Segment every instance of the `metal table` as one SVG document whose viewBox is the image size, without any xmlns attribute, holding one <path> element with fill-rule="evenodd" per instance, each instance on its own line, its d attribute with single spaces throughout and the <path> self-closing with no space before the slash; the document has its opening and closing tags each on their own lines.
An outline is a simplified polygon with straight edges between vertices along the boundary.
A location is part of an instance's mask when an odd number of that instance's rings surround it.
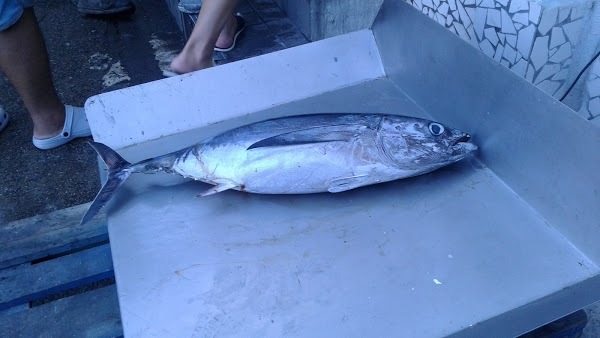
<svg viewBox="0 0 600 338">
<path fill-rule="evenodd" d="M 387 0 L 371 30 L 354 33 L 175 78 L 167 79 L 89 98 L 86 107 L 95 139 L 119 149 L 123 156 L 132 161 L 174 150 L 229 128 L 270 117 L 309 112 L 383 112 L 426 117 L 472 133 L 481 150 L 480 156 L 420 177 L 367 187 L 344 193 L 289 196 L 254 195 L 231 191 L 204 198 L 194 198 L 206 185 L 163 174 L 131 176 L 109 206 L 108 223 L 125 336 L 398 336 L 425 337 L 454 335 L 479 337 L 519 335 L 600 299 L 600 245 L 599 151 L 600 130 L 522 79 L 511 73 L 403 2 Z M 163 110 L 164 114 L 146 116 Z"/>
</svg>

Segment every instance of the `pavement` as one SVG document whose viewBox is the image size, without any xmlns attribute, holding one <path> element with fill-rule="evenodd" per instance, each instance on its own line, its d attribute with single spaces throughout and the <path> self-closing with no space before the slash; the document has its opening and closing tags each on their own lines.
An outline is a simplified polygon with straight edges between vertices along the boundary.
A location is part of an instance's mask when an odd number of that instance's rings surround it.
<svg viewBox="0 0 600 338">
<path fill-rule="evenodd" d="M 136 1 L 137 11 L 129 17 L 101 18 L 80 15 L 71 0 L 36 0 L 35 10 L 46 40 L 56 87 L 60 97 L 67 103 L 82 106 L 87 98 L 94 95 L 163 78 L 162 72 L 184 45 L 184 37 L 175 21 L 169 14 L 165 1 Z M 0 133 L 0 225 L 16 220 L 92 201 L 100 187 L 96 153 L 87 145 L 84 138 L 53 150 L 45 151 L 38 150 L 31 142 L 32 124 L 16 92 L 4 76 L 0 76 L 0 102 L 10 114 L 11 121 L 5 130 Z M 306 43 L 307 39 L 272 0 L 241 0 L 237 10 L 247 19 L 248 27 L 240 38 L 238 46 L 232 52 L 215 54 L 216 63 L 222 64 Z M 600 337 L 600 302 L 587 308 L 588 322 L 583 338 Z M 192 14 L 188 20 L 196 19 Z"/>
</svg>

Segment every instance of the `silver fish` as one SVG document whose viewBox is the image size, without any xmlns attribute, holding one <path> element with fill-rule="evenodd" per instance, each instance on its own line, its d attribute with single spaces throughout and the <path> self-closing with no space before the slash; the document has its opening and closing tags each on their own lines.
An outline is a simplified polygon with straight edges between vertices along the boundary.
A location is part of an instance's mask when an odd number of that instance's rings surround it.
<svg viewBox="0 0 600 338">
<path fill-rule="evenodd" d="M 395 115 L 373 114 L 316 114 L 286 117 L 268 120 L 236 128 L 179 151 L 133 164 L 128 163 L 110 148 L 100 143 L 90 143 L 108 166 L 108 178 L 81 222 L 88 222 L 110 199 L 117 188 L 133 173 L 153 173 L 161 171 L 176 174 L 215 185 L 200 195 L 205 196 L 231 189 L 262 194 L 301 194 L 327 192 L 336 193 L 360 187 L 424 174 L 458 161 L 477 150 L 477 146 L 469 142 L 470 136 L 464 132 L 444 126 L 439 123 L 417 118 Z"/>
</svg>

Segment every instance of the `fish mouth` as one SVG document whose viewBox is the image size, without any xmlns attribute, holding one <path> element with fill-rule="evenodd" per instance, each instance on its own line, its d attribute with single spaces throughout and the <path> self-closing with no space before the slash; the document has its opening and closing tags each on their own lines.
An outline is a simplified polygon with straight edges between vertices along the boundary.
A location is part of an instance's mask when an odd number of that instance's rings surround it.
<svg viewBox="0 0 600 338">
<path fill-rule="evenodd" d="M 467 154 L 477 150 L 477 146 L 471 143 L 470 144 L 471 136 L 467 134 L 464 134 L 452 141 L 448 147 L 448 152 L 454 155 L 458 155 Z"/>
</svg>

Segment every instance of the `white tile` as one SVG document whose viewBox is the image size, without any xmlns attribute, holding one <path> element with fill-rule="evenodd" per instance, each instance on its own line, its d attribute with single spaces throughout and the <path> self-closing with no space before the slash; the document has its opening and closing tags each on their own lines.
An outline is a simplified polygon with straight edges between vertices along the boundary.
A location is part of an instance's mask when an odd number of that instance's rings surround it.
<svg viewBox="0 0 600 338">
<path fill-rule="evenodd" d="M 563 29 L 569 40 L 573 44 L 577 44 L 579 40 L 579 38 L 581 34 L 582 20 L 577 20 L 563 25 Z"/>
<path fill-rule="evenodd" d="M 436 9 L 438 8 L 440 4 L 440 0 L 433 0 L 434 6 L 435 10 Z"/>
<path fill-rule="evenodd" d="M 501 11 L 501 18 L 502 24 L 501 31 L 504 33 L 512 34 L 516 34 L 517 33 L 512 20 L 507 11 L 503 9 Z"/>
<path fill-rule="evenodd" d="M 449 29 L 449 30 L 454 33 L 457 34 L 457 32 L 454 26 L 453 25 L 447 28 Z"/>
<path fill-rule="evenodd" d="M 504 66 L 508 68 L 510 68 L 510 63 L 507 61 L 503 59 L 502 59 L 500 63 Z"/>
<path fill-rule="evenodd" d="M 470 42 L 470 38 L 463 25 L 458 22 L 455 22 L 454 25 L 459 36 L 463 39 L 468 42 Z"/>
<path fill-rule="evenodd" d="M 562 23 L 564 21 L 569 17 L 570 11 L 571 8 L 567 6 L 559 8 L 558 23 Z"/>
<path fill-rule="evenodd" d="M 453 10 L 452 15 L 456 21 L 460 21 L 460 17 L 458 11 L 454 11 Z"/>
<path fill-rule="evenodd" d="M 421 11 L 425 14 L 428 15 L 429 11 L 429 8 L 425 7 L 423 7 Z"/>
<path fill-rule="evenodd" d="M 467 28 L 467 31 L 470 37 L 470 42 L 474 47 L 478 47 L 479 45 L 478 39 L 474 30 L 473 24 Z"/>
<path fill-rule="evenodd" d="M 503 33 L 498 32 L 497 34 L 499 38 L 501 44 L 504 44 L 505 42 L 505 34 Z"/>
<path fill-rule="evenodd" d="M 510 34 L 506 34 L 506 43 L 514 48 L 515 46 L 516 48 L 517 36 L 518 35 Z"/>
<path fill-rule="evenodd" d="M 504 48 L 504 46 L 500 44 L 499 43 L 496 47 L 496 50 L 493 58 L 497 61 L 499 61 L 501 60 Z"/>
<path fill-rule="evenodd" d="M 520 59 L 515 65 L 511 67 L 511 70 L 517 74 L 522 77 L 525 77 L 526 73 L 527 66 L 527 62 L 523 59 Z"/>
<path fill-rule="evenodd" d="M 531 3 L 530 1 L 529 19 L 532 23 L 537 24 L 539 23 L 541 12 L 541 6 L 537 3 L 532 1 Z"/>
<path fill-rule="evenodd" d="M 453 21 L 454 21 L 452 16 L 450 15 L 448 15 L 446 19 L 446 26 L 448 26 L 448 27 L 452 25 Z"/>
<path fill-rule="evenodd" d="M 431 19 L 435 19 L 435 11 L 433 9 L 429 9 L 429 10 L 428 14 Z"/>
<path fill-rule="evenodd" d="M 591 100 L 590 100 L 588 104 L 588 110 L 591 115 L 596 117 L 600 115 L 600 98 L 595 98 Z"/>
<path fill-rule="evenodd" d="M 546 80 L 536 86 L 541 89 L 547 93 L 553 96 L 560 86 L 560 84 L 561 83 L 548 80 Z"/>
<path fill-rule="evenodd" d="M 587 89 L 589 97 L 591 98 L 595 97 L 600 96 L 600 78 L 588 81 L 587 82 Z"/>
<path fill-rule="evenodd" d="M 534 67 L 530 64 L 528 64 L 527 72 L 526 74 L 526 78 L 529 82 L 533 82 L 534 74 L 535 76 L 535 71 Z"/>
<path fill-rule="evenodd" d="M 570 58 L 568 59 L 564 62 L 563 63 L 563 67 L 568 67 L 572 64 L 572 60 L 574 59 Z"/>
<path fill-rule="evenodd" d="M 536 29 L 534 24 L 530 24 L 529 26 L 520 30 L 518 34 L 517 47 L 518 51 L 526 58 L 529 59 L 529 57 L 533 43 L 533 40 Z"/>
<path fill-rule="evenodd" d="M 414 7 L 415 7 L 420 10 L 422 10 L 422 4 L 421 0 L 414 0 L 412 3 Z"/>
<path fill-rule="evenodd" d="M 473 23 L 474 25 L 475 19 L 475 7 L 465 7 L 465 10 L 467 14 Z"/>
<path fill-rule="evenodd" d="M 556 22 L 558 14 L 558 8 L 551 8 L 543 11 L 542 14 L 540 22 L 538 28 L 539 32 L 543 35 L 546 35 L 553 26 L 556 25 Z"/>
<path fill-rule="evenodd" d="M 449 3 L 450 8 L 452 11 L 456 11 L 457 10 L 456 1 L 457 0 L 448 0 L 448 5 Z"/>
<path fill-rule="evenodd" d="M 438 22 L 439 23 L 443 26 L 445 26 L 446 18 L 441 15 L 440 13 L 436 12 L 435 15 L 435 17 Z"/>
<path fill-rule="evenodd" d="M 529 14 L 527 13 L 517 13 L 512 16 L 512 18 L 513 22 L 518 23 L 525 25 L 528 25 L 529 23 Z"/>
<path fill-rule="evenodd" d="M 463 6 L 460 2 L 457 2 L 458 11 L 460 15 L 461 20 L 464 26 L 464 27 L 468 27 L 471 25 L 471 21 L 466 12 Z"/>
<path fill-rule="evenodd" d="M 516 60 L 516 52 L 511 46 L 507 45 L 505 45 L 503 53 L 503 58 L 505 59 L 512 64 L 514 64 Z"/>
<path fill-rule="evenodd" d="M 509 12 L 511 13 L 515 13 L 521 11 L 525 11 L 529 9 L 529 1 L 527 0 L 512 0 L 509 7 Z"/>
<path fill-rule="evenodd" d="M 495 4 L 494 0 L 483 0 L 479 5 L 478 7 L 489 8 L 495 8 Z"/>
<path fill-rule="evenodd" d="M 598 116 L 593 118 L 589 121 L 593 124 L 599 127 L 600 127 L 600 116 Z"/>
<path fill-rule="evenodd" d="M 475 0 L 465 0 L 464 3 L 464 5 L 474 5 L 476 4 Z"/>
<path fill-rule="evenodd" d="M 558 64 L 553 64 L 547 63 L 549 64 L 544 65 L 539 73 L 535 79 L 534 83 L 537 84 L 553 76 L 559 72 L 560 70 L 560 65 Z"/>
<path fill-rule="evenodd" d="M 432 0 L 422 0 L 423 7 L 424 6 L 428 6 L 426 7 L 433 8 L 434 6 Z"/>
<path fill-rule="evenodd" d="M 475 12 L 474 27 L 479 40 L 483 40 L 485 24 L 487 17 L 487 9 L 481 8 L 477 8 Z"/>
<path fill-rule="evenodd" d="M 449 6 L 447 2 L 443 2 L 438 8 L 438 12 L 444 16 L 448 16 Z"/>
<path fill-rule="evenodd" d="M 568 77 L 569 73 L 569 68 L 564 68 L 562 69 L 552 77 L 552 80 L 564 80 Z"/>
<path fill-rule="evenodd" d="M 552 28 L 550 44 L 549 48 L 553 48 L 558 46 L 566 42 L 566 39 L 564 34 L 562 28 L 558 27 L 554 27 Z"/>
<path fill-rule="evenodd" d="M 485 38 L 488 39 L 495 47 L 498 43 L 499 39 L 496 33 L 496 29 L 494 28 L 486 28 L 484 31 Z"/>
<path fill-rule="evenodd" d="M 490 42 L 486 39 L 484 39 L 479 45 L 480 48 L 482 52 L 491 58 L 494 56 L 495 52 L 494 48 Z"/>
<path fill-rule="evenodd" d="M 596 76 L 600 76 L 600 58 L 593 62 L 591 70 L 592 73 L 598 75 Z"/>
<path fill-rule="evenodd" d="M 553 57 L 551 56 L 553 55 L 558 51 L 558 47 L 556 47 L 549 50 L 549 57 Z"/>
<path fill-rule="evenodd" d="M 581 18 L 586 14 L 587 10 L 587 5 L 586 3 L 586 7 L 582 6 L 580 6 L 572 8 L 571 15 L 571 21 Z"/>
<path fill-rule="evenodd" d="M 509 0 L 496 0 L 496 3 L 501 5 L 502 6 L 506 7 L 508 4 Z"/>
<path fill-rule="evenodd" d="M 502 24 L 501 13 L 499 10 L 495 9 L 488 9 L 487 18 L 487 24 L 494 27 L 501 28 Z"/>
<path fill-rule="evenodd" d="M 548 61 L 548 40 L 549 40 L 548 36 L 543 36 L 545 37 L 540 37 L 536 38 L 533 46 L 530 58 L 537 71 Z"/>
<path fill-rule="evenodd" d="M 565 60 L 570 57 L 572 56 L 571 44 L 567 42 L 560 46 L 560 47 L 556 53 L 549 58 L 550 61 L 553 62 L 559 63 Z"/>
<path fill-rule="evenodd" d="M 517 59 L 523 59 L 528 60 L 528 58 L 525 58 L 517 49 Z"/>
<path fill-rule="evenodd" d="M 520 23 L 514 23 L 514 25 L 517 31 L 518 31 L 524 27 L 524 25 Z"/>
</svg>

